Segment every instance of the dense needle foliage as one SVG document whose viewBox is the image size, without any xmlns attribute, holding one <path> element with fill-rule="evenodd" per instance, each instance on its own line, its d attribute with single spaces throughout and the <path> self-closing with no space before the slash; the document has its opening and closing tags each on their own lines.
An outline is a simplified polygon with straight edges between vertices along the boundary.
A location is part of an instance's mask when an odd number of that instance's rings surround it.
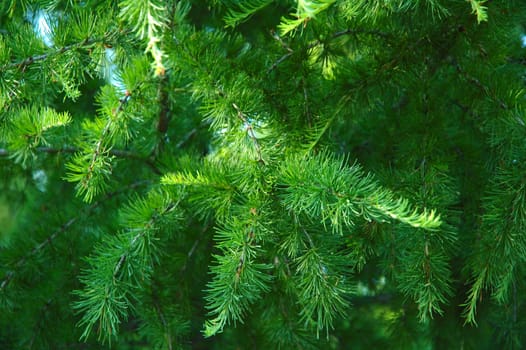
<svg viewBox="0 0 526 350">
<path fill-rule="evenodd" d="M 526 3 L 522 0 L 247 0 L 162 1 L 158 0 L 4 0 L 0 6 L 0 349 L 254 349 L 258 348 L 305 349 L 417 349 L 520 348 L 526 345 L 526 268 L 526 98 L 524 87 Z"/>
</svg>

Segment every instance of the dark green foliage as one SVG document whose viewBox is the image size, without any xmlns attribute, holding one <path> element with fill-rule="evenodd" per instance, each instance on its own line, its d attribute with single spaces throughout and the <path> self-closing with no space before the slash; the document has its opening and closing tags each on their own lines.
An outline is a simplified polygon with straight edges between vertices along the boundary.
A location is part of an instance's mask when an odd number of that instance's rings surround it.
<svg viewBox="0 0 526 350">
<path fill-rule="evenodd" d="M 0 3 L 0 316 L 0 349 L 215 349 L 236 348 L 321 349 L 522 348 L 524 344 L 526 226 L 524 44 L 525 1 L 445 0 L 188 1 L 134 0 L 113 1 L 11 0 Z"/>
</svg>

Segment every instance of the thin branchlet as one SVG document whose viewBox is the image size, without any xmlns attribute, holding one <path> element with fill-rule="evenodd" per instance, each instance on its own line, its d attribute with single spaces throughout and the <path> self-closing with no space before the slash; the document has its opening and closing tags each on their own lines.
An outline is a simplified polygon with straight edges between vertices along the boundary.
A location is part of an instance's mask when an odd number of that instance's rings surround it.
<svg viewBox="0 0 526 350">
<path fill-rule="evenodd" d="M 113 116 L 107 120 L 105 127 L 103 129 L 94 149 L 91 160 L 87 169 L 86 175 L 83 181 L 84 186 L 87 187 L 90 180 L 92 178 L 97 159 L 102 153 L 106 152 L 106 147 L 104 146 L 104 142 L 106 137 L 110 131 L 113 124 L 120 113 L 124 110 L 125 106 L 130 99 L 131 95 L 130 91 L 126 91 L 124 97 L 119 100 L 119 104 L 113 112 Z"/>
<path fill-rule="evenodd" d="M 477 78 L 471 75 L 463 69 L 461 65 L 456 61 L 453 57 L 450 61 L 460 75 L 464 77 L 466 80 L 479 89 L 487 96 L 494 100 L 502 110 L 508 110 L 510 109 L 507 103 L 499 97 L 497 95 L 496 91 L 490 89 L 490 87 L 484 84 Z"/>
<path fill-rule="evenodd" d="M 258 159 L 257 159 L 259 163 L 265 164 L 265 162 L 262 155 L 261 147 L 259 143 L 258 139 L 256 136 L 252 125 L 246 116 L 241 110 L 234 102 L 232 105 L 236 111 L 238 117 L 243 123 L 249 136 L 253 143 L 257 154 Z"/>
<path fill-rule="evenodd" d="M 4 65 L 0 67 L 0 71 L 5 71 L 10 69 L 17 68 L 21 71 L 25 71 L 27 67 L 38 62 L 46 60 L 51 57 L 59 55 L 72 50 L 89 47 L 97 43 L 103 43 L 109 39 L 106 36 L 101 38 L 87 38 L 80 42 L 64 46 L 56 50 L 46 53 L 40 55 L 32 56 L 26 58 L 21 60 L 12 62 Z"/>
<path fill-rule="evenodd" d="M 108 152 L 110 155 L 121 158 L 125 158 L 137 160 L 146 163 L 152 170 L 156 174 L 160 175 L 161 171 L 157 167 L 150 159 L 143 156 L 138 153 L 132 151 L 119 149 L 110 149 Z M 39 153 L 50 154 L 74 154 L 80 152 L 80 149 L 76 147 L 65 146 L 58 148 L 45 146 L 35 147 L 34 150 Z M 5 148 L 0 148 L 0 157 L 7 157 L 12 156 L 12 152 Z"/>
</svg>

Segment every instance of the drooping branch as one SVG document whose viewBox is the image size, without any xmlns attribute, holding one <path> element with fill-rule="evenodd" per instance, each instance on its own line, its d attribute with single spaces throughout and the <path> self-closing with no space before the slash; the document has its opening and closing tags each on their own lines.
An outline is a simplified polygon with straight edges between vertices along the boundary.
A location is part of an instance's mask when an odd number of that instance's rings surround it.
<svg viewBox="0 0 526 350">
<path fill-rule="evenodd" d="M 131 252 L 136 244 L 140 244 L 141 241 L 147 233 L 147 229 L 155 226 L 160 218 L 164 215 L 176 208 L 179 202 L 175 202 L 168 205 L 159 212 L 152 216 L 149 221 L 144 224 L 144 230 L 139 230 L 139 232 L 134 235 L 126 252 L 125 252 L 120 256 L 118 261 L 114 268 L 113 277 L 116 278 L 127 260 Z"/>
</svg>

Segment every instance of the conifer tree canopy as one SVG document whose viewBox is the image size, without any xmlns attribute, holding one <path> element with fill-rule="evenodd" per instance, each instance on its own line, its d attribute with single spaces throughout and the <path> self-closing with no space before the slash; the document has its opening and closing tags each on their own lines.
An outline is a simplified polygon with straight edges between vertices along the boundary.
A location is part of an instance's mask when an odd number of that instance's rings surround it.
<svg viewBox="0 0 526 350">
<path fill-rule="evenodd" d="M 4 0 L 0 6 L 0 348 L 5 349 L 461 349 L 518 349 L 526 346 L 526 115 L 525 74 L 526 2 L 522 0 L 252 0 L 244 1 L 222 0 Z"/>
</svg>

